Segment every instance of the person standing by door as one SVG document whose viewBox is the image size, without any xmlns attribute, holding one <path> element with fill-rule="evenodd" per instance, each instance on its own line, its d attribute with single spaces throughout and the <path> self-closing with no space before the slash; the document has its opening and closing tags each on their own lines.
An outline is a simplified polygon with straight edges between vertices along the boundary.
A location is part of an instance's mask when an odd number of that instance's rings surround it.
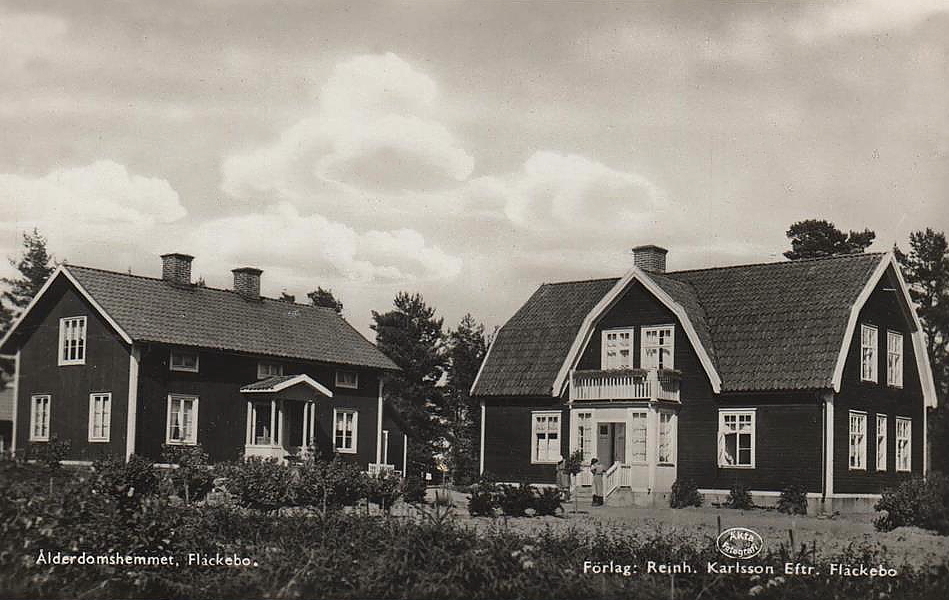
<svg viewBox="0 0 949 600">
<path fill-rule="evenodd" d="M 593 493 L 592 506 L 603 506 L 604 502 L 603 493 L 603 468 L 596 457 L 591 459 L 590 467 L 593 480 Z"/>
</svg>

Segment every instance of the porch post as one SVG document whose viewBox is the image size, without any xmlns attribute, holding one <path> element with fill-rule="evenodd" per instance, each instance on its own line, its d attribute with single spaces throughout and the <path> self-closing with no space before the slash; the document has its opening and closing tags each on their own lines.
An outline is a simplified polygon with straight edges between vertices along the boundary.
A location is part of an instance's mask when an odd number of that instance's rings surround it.
<svg viewBox="0 0 949 600">
<path fill-rule="evenodd" d="M 304 449 L 307 445 L 308 427 L 310 404 L 309 402 L 304 402 L 303 409 L 302 434 L 302 438 L 301 445 Z"/>
<path fill-rule="evenodd" d="M 313 444 L 315 440 L 315 418 L 316 406 L 314 402 L 310 408 L 308 429 L 309 427 L 309 434 L 308 443 Z"/>
<path fill-rule="evenodd" d="M 647 449 L 648 473 L 648 484 L 650 493 L 654 492 L 655 488 L 658 439 L 658 412 L 655 404 L 650 404 L 647 416 Z"/>
<path fill-rule="evenodd" d="M 277 410 L 277 404 L 276 399 L 272 399 L 271 402 L 270 429 L 270 436 L 269 442 L 271 446 L 274 445 L 275 435 L 276 416 Z"/>
<path fill-rule="evenodd" d="M 276 446 L 283 446 L 284 420 L 284 400 L 282 399 L 278 401 L 278 405 L 277 431 Z"/>
<path fill-rule="evenodd" d="M 247 415 L 246 428 L 245 445 L 253 445 L 254 441 L 253 437 L 254 431 L 254 413 L 252 403 L 249 399 L 247 402 Z"/>
</svg>

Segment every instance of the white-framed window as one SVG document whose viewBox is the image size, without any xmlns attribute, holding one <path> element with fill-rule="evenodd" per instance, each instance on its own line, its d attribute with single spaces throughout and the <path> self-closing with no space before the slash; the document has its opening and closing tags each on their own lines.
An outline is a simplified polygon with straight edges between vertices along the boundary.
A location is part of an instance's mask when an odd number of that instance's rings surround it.
<svg viewBox="0 0 949 600">
<path fill-rule="evenodd" d="M 674 369 L 674 325 L 642 327 L 641 352 L 641 368 L 646 369 Z"/>
<path fill-rule="evenodd" d="M 168 396 L 166 438 L 166 444 L 197 444 L 197 431 L 199 398 L 194 396 L 171 394 Z"/>
<path fill-rule="evenodd" d="M 335 383 L 336 387 L 353 389 L 357 389 L 359 384 L 358 372 L 354 371 L 341 370 L 337 370 L 335 374 Z"/>
<path fill-rule="evenodd" d="M 887 331 L 887 385 L 901 388 L 903 385 L 903 336 L 900 332 Z"/>
<path fill-rule="evenodd" d="M 178 349 L 172 349 L 170 352 L 169 369 L 172 371 L 199 372 L 199 356 L 197 351 Z"/>
<path fill-rule="evenodd" d="M 382 464 L 388 464 L 388 456 L 389 434 L 389 430 L 382 430 Z"/>
<path fill-rule="evenodd" d="M 674 412 L 666 410 L 659 410 L 659 426 L 657 440 L 657 463 L 662 464 L 674 464 L 675 460 L 675 416 Z"/>
<path fill-rule="evenodd" d="M 866 470 L 866 450 L 867 442 L 866 438 L 867 426 L 867 417 L 866 413 L 857 411 L 849 411 L 849 468 L 852 470 Z"/>
<path fill-rule="evenodd" d="M 89 414 L 88 441 L 93 442 L 110 442 L 111 413 L 111 404 L 112 396 L 111 392 L 106 392 L 102 393 L 92 393 L 89 397 Z"/>
<path fill-rule="evenodd" d="M 596 441 L 593 432 L 593 421 L 591 412 L 582 412 L 577 414 L 578 434 L 578 449 L 582 452 L 583 460 L 583 464 L 589 464 L 590 459 L 594 456 L 594 452 Z"/>
<path fill-rule="evenodd" d="M 86 316 L 60 318 L 58 365 L 80 365 L 85 363 L 86 339 L 86 330 L 87 320 Z"/>
<path fill-rule="evenodd" d="M 636 411 L 631 413 L 630 418 L 631 445 L 628 452 L 631 463 L 638 463 L 645 464 L 647 461 L 647 425 L 648 413 L 645 411 Z"/>
<path fill-rule="evenodd" d="M 51 395 L 45 394 L 31 396 L 31 411 L 30 430 L 29 441 L 49 441 Z"/>
<path fill-rule="evenodd" d="M 264 379 L 275 376 L 284 376 L 284 367 L 281 363 L 263 362 L 258 362 L 257 367 L 257 379 Z"/>
<path fill-rule="evenodd" d="M 560 426 L 561 412 L 532 412 L 532 450 L 531 463 L 556 463 L 561 459 L 560 444 Z"/>
<path fill-rule="evenodd" d="M 627 369 L 633 367 L 632 356 L 632 349 L 634 337 L 634 329 L 628 328 L 623 329 L 616 329 L 604 330 L 602 334 L 601 361 L 602 369 L 606 370 L 613 369 Z"/>
<path fill-rule="evenodd" d="M 878 331 L 877 327 L 866 324 L 861 324 L 861 381 L 878 382 L 878 361 L 877 357 L 878 347 Z"/>
<path fill-rule="evenodd" d="M 334 447 L 336 451 L 343 453 L 356 453 L 357 447 L 358 411 L 350 409 L 334 409 Z"/>
<path fill-rule="evenodd" d="M 755 409 L 721 409 L 719 413 L 718 454 L 718 463 L 720 467 L 755 468 L 756 413 Z"/>
<path fill-rule="evenodd" d="M 877 471 L 887 471 L 887 430 L 888 420 L 886 414 L 876 414 L 876 461 L 875 466 Z"/>
<path fill-rule="evenodd" d="M 904 417 L 896 417 L 896 470 L 907 472 L 911 470 L 911 456 L 912 450 L 911 446 L 912 430 L 912 420 Z"/>
</svg>

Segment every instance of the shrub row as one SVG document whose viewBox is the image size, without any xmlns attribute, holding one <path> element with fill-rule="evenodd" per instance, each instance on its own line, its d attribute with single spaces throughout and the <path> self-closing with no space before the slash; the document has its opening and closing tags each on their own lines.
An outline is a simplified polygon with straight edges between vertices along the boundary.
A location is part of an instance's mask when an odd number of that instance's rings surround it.
<svg viewBox="0 0 949 600">
<path fill-rule="evenodd" d="M 532 514 L 540 516 L 547 515 L 555 515 L 557 511 L 562 510 L 562 500 L 560 490 L 556 488 L 548 487 L 541 488 L 527 484 L 496 484 L 488 482 L 472 485 L 468 506 L 469 513 L 473 516 L 494 516 L 499 512 L 509 516 L 517 517 Z"/>
<path fill-rule="evenodd" d="M 896 489 L 884 493 L 874 508 L 883 513 L 873 522 L 877 530 L 889 531 L 901 526 L 915 526 L 935 531 L 942 535 L 949 535 L 949 478 L 939 473 L 933 473 L 925 478 L 917 477 L 904 482 Z"/>
</svg>

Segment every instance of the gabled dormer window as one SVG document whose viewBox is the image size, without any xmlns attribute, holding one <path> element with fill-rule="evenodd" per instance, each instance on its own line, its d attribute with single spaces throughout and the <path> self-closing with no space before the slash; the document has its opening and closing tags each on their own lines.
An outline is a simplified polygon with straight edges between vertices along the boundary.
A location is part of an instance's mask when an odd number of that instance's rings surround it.
<svg viewBox="0 0 949 600">
<path fill-rule="evenodd" d="M 674 369 L 674 326 L 670 325 L 646 327 L 642 327 L 641 350 L 641 367 L 645 369 Z"/>
<path fill-rule="evenodd" d="M 283 364 L 266 362 L 258 362 L 257 375 L 257 379 L 264 379 L 275 376 L 280 376 L 284 375 L 284 369 Z"/>
<path fill-rule="evenodd" d="M 634 335 L 634 329 L 612 329 L 602 331 L 602 342 L 601 359 L 602 369 L 606 370 L 613 369 L 627 369 L 633 366 L 631 349 L 632 351 Z"/>
<path fill-rule="evenodd" d="M 891 331 L 887 331 L 887 385 L 901 388 L 903 385 L 903 337 L 901 333 Z"/>
<path fill-rule="evenodd" d="M 82 365 L 85 361 L 86 337 L 86 316 L 78 316 L 60 319 L 58 365 Z"/>
<path fill-rule="evenodd" d="M 199 357 L 196 351 L 177 349 L 172 349 L 170 353 L 169 369 L 173 371 L 195 372 L 199 372 Z"/>
<path fill-rule="evenodd" d="M 861 324 L 861 381 L 878 382 L 878 361 L 877 357 L 878 347 L 878 331 L 877 327 L 866 324 Z"/>
</svg>

